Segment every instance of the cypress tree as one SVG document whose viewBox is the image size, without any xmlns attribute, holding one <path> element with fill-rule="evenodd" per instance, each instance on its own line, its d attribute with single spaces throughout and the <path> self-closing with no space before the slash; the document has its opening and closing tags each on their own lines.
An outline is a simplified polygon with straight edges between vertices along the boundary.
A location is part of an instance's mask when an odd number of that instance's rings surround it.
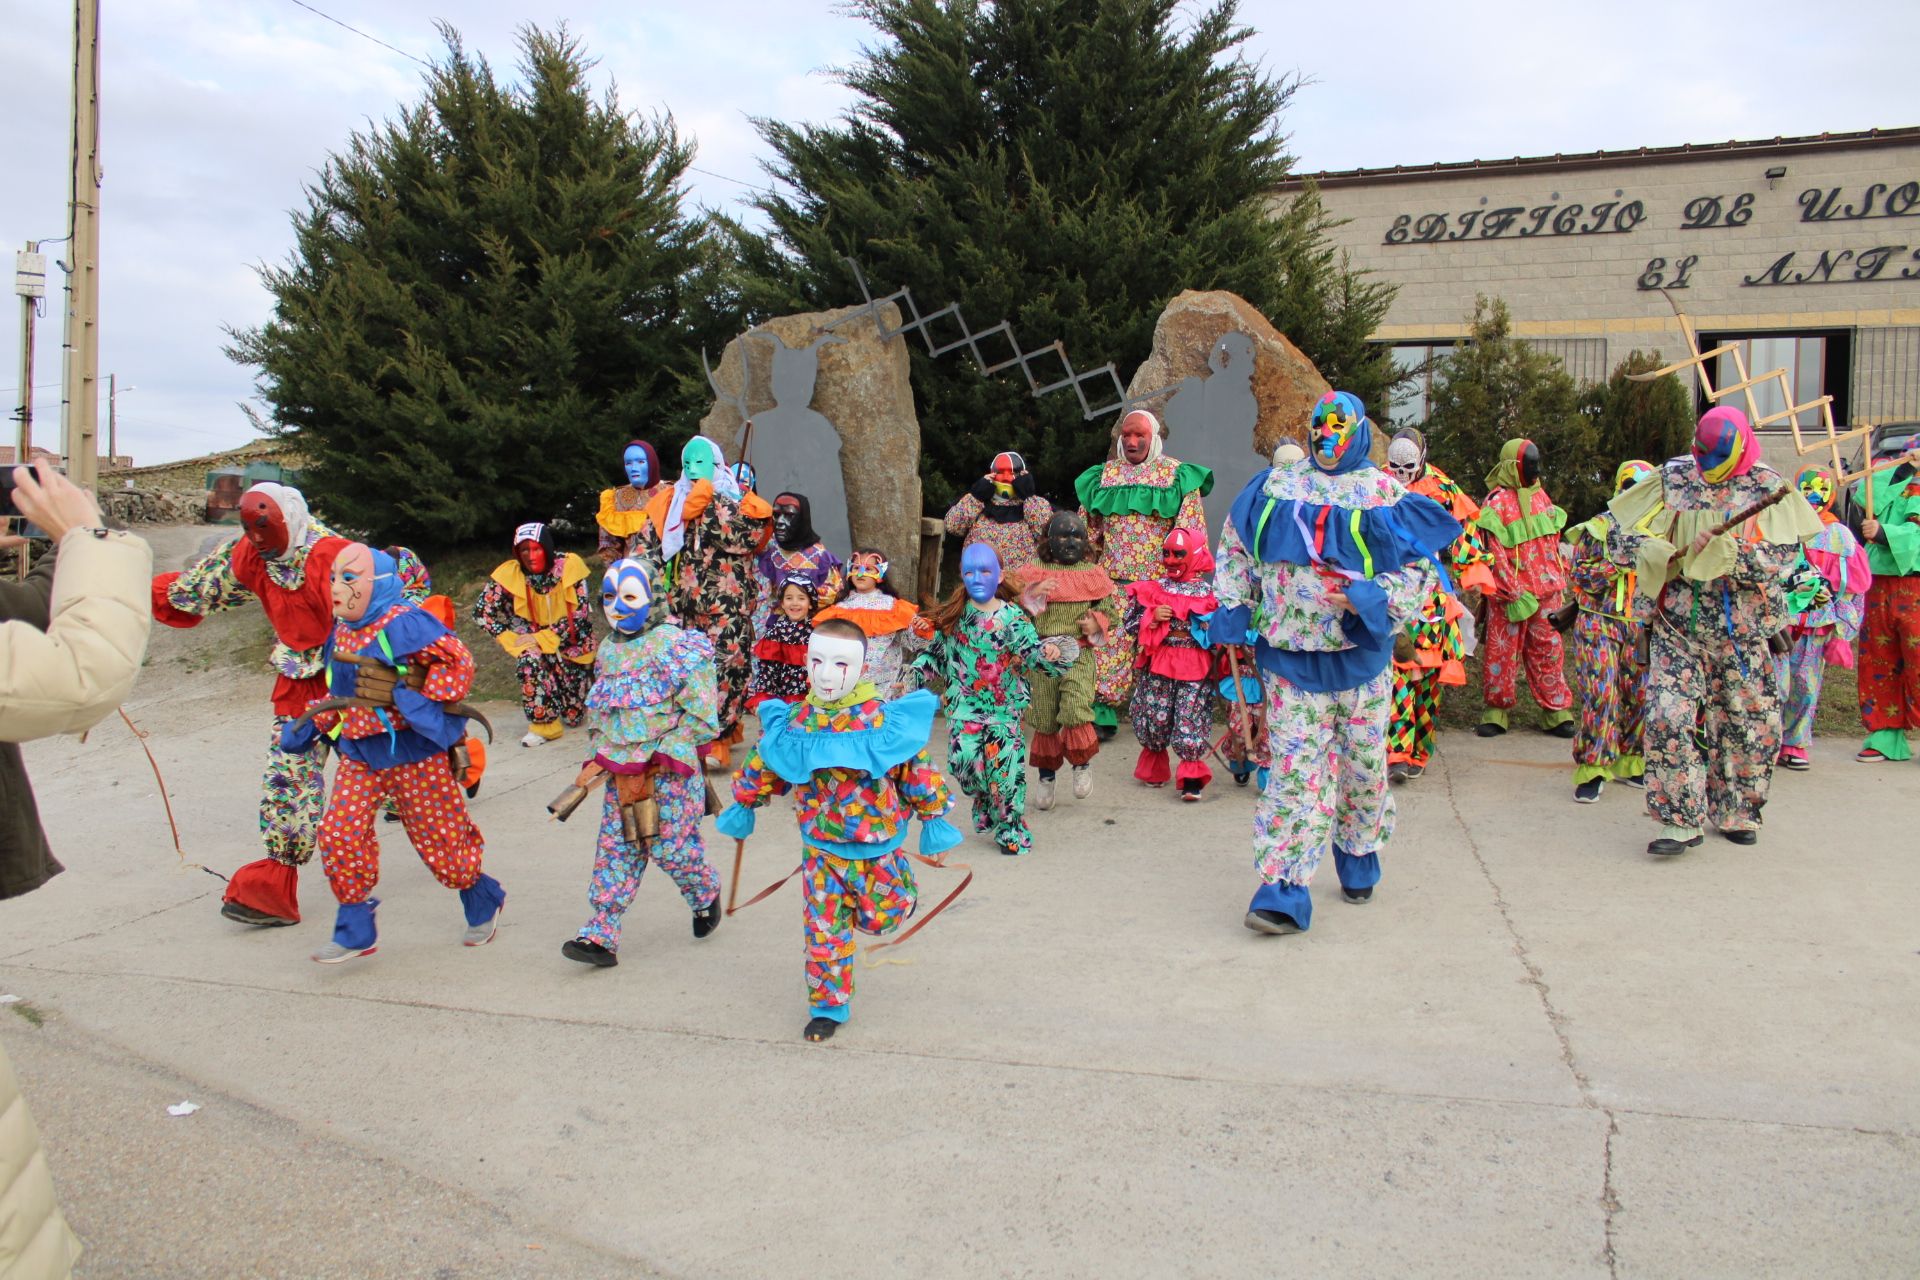
<svg viewBox="0 0 1920 1280">
<path fill-rule="evenodd" d="M 876 294 L 907 285 L 925 312 L 955 301 L 976 330 L 1008 318 L 1026 350 L 1060 339 L 1080 371 L 1113 361 L 1124 383 L 1150 350 L 1153 326 L 1163 306 L 1181 289 L 1224 289 L 1240 294 L 1292 337 L 1333 381 L 1377 403 L 1393 377 L 1384 353 L 1367 345 L 1391 291 L 1350 271 L 1325 236 L 1330 223 L 1312 190 L 1280 207 L 1272 193 L 1291 165 L 1277 121 L 1297 82 L 1268 76 L 1239 51 L 1252 32 L 1237 23 L 1232 0 L 1193 11 L 1175 0 L 860 0 L 852 6 L 880 35 L 842 75 L 858 100 L 841 120 L 825 127 L 756 122 L 777 156 L 769 169 L 781 188 L 756 200 L 768 230 L 733 227 L 749 304 L 761 314 L 858 302 L 842 254 L 860 261 Z M 1016 369 L 985 379 L 962 352 L 931 360 L 916 346 L 913 365 L 927 503 L 937 510 L 984 472 L 996 450 L 1022 450 L 1043 492 L 1069 500 L 1071 477 L 1106 451 L 1111 420 L 1087 423 L 1069 390 L 1035 400 Z M 1061 375 L 1046 362 L 1035 369 L 1043 384 Z"/>
<path fill-rule="evenodd" d="M 732 334 L 738 317 L 707 303 L 715 258 L 708 224 L 683 216 L 681 178 L 694 152 L 668 118 L 640 119 L 623 112 L 612 89 L 596 98 L 586 82 L 593 63 L 568 31 L 521 30 L 519 79 L 506 84 L 445 25 L 446 56 L 426 74 L 424 96 L 386 124 L 356 134 L 322 167 L 294 218 L 295 247 L 287 264 L 258 272 L 275 299 L 272 318 L 259 328 L 231 332 L 230 358 L 258 367 L 258 392 L 271 408 L 263 429 L 289 440 L 311 462 L 302 481 L 317 507 L 333 520 L 379 537 L 439 548 L 476 539 L 504 544 L 515 522 L 570 513 L 589 520 L 595 491 L 619 480 L 619 445 L 635 434 L 659 439 L 667 456 L 702 393 L 697 347 Z"/>
</svg>

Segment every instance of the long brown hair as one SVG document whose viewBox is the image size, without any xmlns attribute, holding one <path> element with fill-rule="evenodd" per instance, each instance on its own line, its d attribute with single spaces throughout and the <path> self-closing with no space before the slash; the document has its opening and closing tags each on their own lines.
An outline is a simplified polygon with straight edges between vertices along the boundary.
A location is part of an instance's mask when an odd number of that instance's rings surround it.
<svg viewBox="0 0 1920 1280">
<path fill-rule="evenodd" d="M 953 591 L 945 600 L 935 604 L 924 604 L 920 615 L 927 619 L 938 632 L 951 636 L 956 634 L 958 623 L 969 603 L 964 584 Z M 996 598 L 1018 605 L 1018 589 L 1009 577 L 1003 576 L 996 591 Z"/>
</svg>

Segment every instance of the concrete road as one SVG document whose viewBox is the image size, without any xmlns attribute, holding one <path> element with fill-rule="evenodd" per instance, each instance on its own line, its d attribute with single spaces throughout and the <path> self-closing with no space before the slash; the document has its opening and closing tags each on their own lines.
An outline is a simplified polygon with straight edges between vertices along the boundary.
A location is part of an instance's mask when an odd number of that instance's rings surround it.
<svg viewBox="0 0 1920 1280">
<path fill-rule="evenodd" d="M 1597 806 L 1573 806 L 1565 743 L 1524 731 L 1489 741 L 1454 734 L 1430 776 L 1400 790 L 1399 826 L 1374 903 L 1348 906 L 1324 867 L 1312 933 L 1276 940 L 1244 931 L 1252 795 L 1226 782 L 1195 807 L 1131 784 L 1125 738 L 1099 760 L 1095 797 L 1034 816 L 1036 854 L 1014 861 L 973 840 L 954 854 L 979 873 L 961 904 L 859 976 L 852 1022 L 827 1046 L 804 1044 L 799 906 L 792 886 L 698 943 L 665 876 L 644 884 L 617 970 L 592 972 L 557 953 L 581 920 L 594 836 L 587 814 L 556 827 L 542 809 L 577 766 L 581 742 L 521 750 L 501 706 L 502 745 L 475 811 L 511 900 L 496 943 L 463 950 L 459 909 L 389 826 L 379 953 L 338 968 L 306 960 L 331 929 L 332 902 L 316 866 L 303 873 L 301 926 L 252 932 L 217 917 L 219 883 L 178 863 L 146 758 L 122 724 L 27 750 L 48 828 L 70 870 L 41 892 L 0 906 L 0 992 L 24 996 L 39 1025 L 0 1008 L 0 1033 L 40 1118 L 90 1276 L 1156 1276 L 1237 1274 L 1658 1276 L 1913 1275 L 1920 1267 L 1920 842 L 1920 766 L 1855 766 L 1848 743 L 1821 741 L 1813 773 L 1780 777 L 1757 848 L 1717 840 L 1675 862 L 1651 862 L 1639 793 L 1612 788 Z M 151 734 L 190 858 L 222 871 L 254 856 L 253 816 L 268 680 L 199 669 L 181 637 L 163 636 L 130 712 Z M 746 855 L 752 888 L 790 868 L 799 842 L 775 807 Z M 922 895 L 942 895 L 954 879 L 926 872 Z"/>
</svg>

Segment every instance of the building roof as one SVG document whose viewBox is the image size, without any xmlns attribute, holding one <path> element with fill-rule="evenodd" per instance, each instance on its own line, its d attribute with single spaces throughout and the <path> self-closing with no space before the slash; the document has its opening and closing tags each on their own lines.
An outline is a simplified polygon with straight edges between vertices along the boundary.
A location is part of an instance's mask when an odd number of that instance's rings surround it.
<svg viewBox="0 0 1920 1280">
<path fill-rule="evenodd" d="M 1449 178 L 1469 174 L 1508 174 L 1534 171 L 1583 169 L 1633 164 L 1656 164 L 1741 156 L 1768 156 L 1891 145 L 1920 143 L 1920 126 L 1765 139 L 1540 156 L 1349 169 L 1294 175 L 1275 186 L 1280 192 L 1297 191 L 1308 181 L 1322 187 Z"/>
</svg>

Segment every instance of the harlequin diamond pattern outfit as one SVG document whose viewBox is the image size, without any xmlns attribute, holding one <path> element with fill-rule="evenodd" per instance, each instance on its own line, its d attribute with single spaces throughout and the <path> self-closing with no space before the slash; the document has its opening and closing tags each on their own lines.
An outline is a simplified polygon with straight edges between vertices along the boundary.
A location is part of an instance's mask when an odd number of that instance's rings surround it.
<svg viewBox="0 0 1920 1280">
<path fill-rule="evenodd" d="M 862 680 L 845 699 L 823 705 L 811 697 L 793 705 L 771 700 L 758 708 L 763 734 L 733 779 L 734 804 L 715 823 L 721 833 L 742 840 L 754 834 L 756 809 L 778 795 L 792 794 L 801 832 L 805 891 L 806 979 L 810 1016 L 846 1022 L 853 985 L 854 933 L 880 935 L 895 931 L 914 911 L 917 890 L 904 844 L 910 819 L 921 819 L 920 854 L 933 857 L 961 842 L 961 834 L 943 819 L 953 804 L 948 785 L 925 749 L 938 703 L 932 694 L 920 690 L 890 702 L 881 700 L 872 684 Z"/>
<path fill-rule="evenodd" d="M 1442 575 L 1438 558 L 1460 534 L 1460 525 L 1439 504 L 1408 491 L 1367 459 L 1372 430 L 1357 400 L 1345 393 L 1329 393 L 1342 399 L 1351 426 L 1343 447 L 1328 462 L 1317 441 L 1312 463 L 1295 463 L 1260 473 L 1236 498 L 1221 539 L 1214 587 L 1221 603 L 1209 631 L 1214 645 L 1252 643 L 1266 698 L 1271 771 L 1254 819 L 1255 867 L 1262 881 L 1249 910 L 1283 915 L 1301 930 L 1311 925 L 1312 901 L 1308 887 L 1330 844 L 1343 890 L 1368 893 L 1380 877 L 1378 854 L 1392 836 L 1395 807 L 1387 782 L 1387 730 L 1392 701 L 1391 653 L 1395 633 L 1417 615 Z M 1328 593 L 1344 592 L 1353 611 L 1329 603 Z"/>
<path fill-rule="evenodd" d="M 1083 472 L 1074 482 L 1081 513 L 1097 546 L 1097 561 L 1119 587 L 1159 576 L 1161 550 L 1167 537 L 1176 527 L 1193 531 L 1204 544 L 1208 533 L 1203 499 L 1213 488 L 1214 476 L 1209 468 L 1180 462 L 1161 453 L 1161 439 L 1156 420 L 1149 457 L 1136 465 L 1117 455 Z M 1120 638 L 1096 652 L 1097 724 L 1116 726 L 1119 710 L 1128 706 L 1135 676 L 1135 648 L 1130 641 Z"/>
<path fill-rule="evenodd" d="M 1538 483 L 1522 482 L 1519 458 L 1528 441 L 1511 439 L 1503 446 L 1500 464 L 1486 477 L 1490 490 L 1477 521 L 1494 556 L 1482 652 L 1485 707 L 1481 723 L 1507 727 L 1509 714 L 1517 700 L 1517 677 L 1524 664 L 1531 693 L 1542 710 L 1542 727 L 1551 728 L 1571 721 L 1572 694 L 1564 678 L 1564 643 L 1547 616 L 1560 607 L 1566 581 L 1558 543 L 1567 517 Z"/>
<path fill-rule="evenodd" d="M 1910 760 L 1913 752 L 1906 734 L 1920 727 L 1920 475 L 1905 461 L 1856 483 L 1853 492 L 1856 503 L 1865 510 L 1868 484 L 1873 485 L 1873 507 L 1880 531 L 1866 547 L 1874 581 L 1868 593 L 1856 668 L 1861 716 L 1867 734 L 1863 747 L 1867 759 Z"/>
<path fill-rule="evenodd" d="M 649 864 L 658 865 L 671 879 L 690 909 L 697 911 L 715 901 L 720 881 L 707 857 L 699 826 L 705 814 L 705 791 L 696 750 L 715 736 L 719 701 L 710 641 L 701 633 L 660 622 L 636 636 L 612 633 L 600 643 L 587 705 L 589 739 L 594 751 L 593 762 L 609 771 L 589 892 L 590 917 L 578 936 L 617 952 L 623 921 Z M 649 774 L 659 810 L 659 833 L 649 842 L 637 846 L 624 838 L 617 779 Z"/>
<path fill-rule="evenodd" d="M 1071 668 L 1071 660 L 1054 662 L 1041 655 L 1043 642 L 1025 611 L 1004 602 L 990 613 L 969 600 L 950 635 L 938 631 L 910 661 L 913 668 L 945 681 L 944 703 L 949 733 L 948 772 L 973 802 L 973 830 L 987 834 L 1009 855 L 1030 852 L 1033 838 L 1024 821 L 1027 794 L 1026 751 L 1022 720 L 1031 698 L 1025 674 L 1038 671 L 1061 675 Z"/>
<path fill-rule="evenodd" d="M 1644 731 L 1648 812 L 1677 840 L 1696 838 L 1710 821 L 1724 832 L 1757 831 L 1781 740 L 1780 690 L 1767 639 L 1788 624 L 1790 613 L 1784 587 L 1800 561 L 1800 543 L 1820 530 L 1808 504 L 1793 497 L 1775 504 L 1734 532 L 1718 535 L 1697 555 L 1688 550 L 1697 538 L 1785 484 L 1758 456 L 1759 450 L 1744 416 L 1724 406 L 1705 414 L 1696 435 L 1696 453 L 1668 460 L 1654 477 L 1631 487 L 1611 501 L 1608 551 L 1615 564 L 1635 570 L 1637 590 L 1653 598 Z M 1701 443 L 1710 437 L 1720 450 L 1711 454 Z"/>
<path fill-rule="evenodd" d="M 1394 661 L 1394 710 L 1389 729 L 1389 761 L 1424 767 L 1430 759 L 1436 743 L 1436 720 L 1442 685 L 1464 685 L 1467 648 L 1462 622 L 1466 615 L 1455 593 L 1437 585 L 1406 629 L 1414 648 L 1412 661 Z M 1443 558 L 1457 591 L 1477 589 L 1485 593 L 1493 589 L 1493 556 L 1476 525 L 1480 508 L 1442 469 L 1426 462 L 1422 473 L 1407 490 L 1438 503 L 1462 525 L 1462 533 L 1448 547 Z"/>
</svg>

